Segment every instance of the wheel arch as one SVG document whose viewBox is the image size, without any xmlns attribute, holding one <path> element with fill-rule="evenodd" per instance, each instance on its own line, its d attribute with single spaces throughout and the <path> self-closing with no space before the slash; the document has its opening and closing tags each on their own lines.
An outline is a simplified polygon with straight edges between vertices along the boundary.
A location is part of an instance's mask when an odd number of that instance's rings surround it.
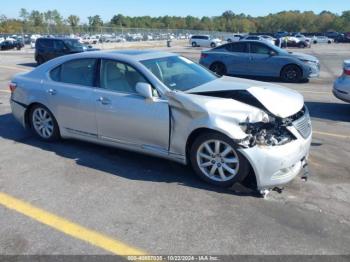
<svg viewBox="0 0 350 262">
<path fill-rule="evenodd" d="M 234 139 L 230 136 L 224 132 L 219 130 L 213 129 L 211 128 L 201 127 L 192 131 L 188 137 L 186 143 L 186 162 L 188 165 L 191 164 L 190 155 L 191 146 L 192 146 L 196 138 L 200 135 L 206 133 L 215 133 L 223 135 L 227 137 L 236 143 L 235 139 Z M 255 170 L 252 165 L 250 160 L 245 153 L 240 152 L 246 159 L 249 165 L 250 171 L 247 177 L 245 178 L 243 183 L 245 182 L 256 187 L 257 185 L 257 179 Z"/>
<path fill-rule="evenodd" d="M 31 102 L 27 107 L 25 111 L 24 118 L 25 127 L 27 128 L 31 128 L 30 114 L 32 110 L 35 106 L 42 106 L 46 108 L 52 115 L 55 119 L 56 123 L 57 122 L 57 118 L 56 117 L 48 107 L 43 104 L 39 102 Z M 59 129 L 59 124 L 58 127 Z"/>
<path fill-rule="evenodd" d="M 302 74 L 302 78 L 303 77 L 305 76 L 304 71 L 304 70 L 299 64 L 295 63 L 292 62 L 292 63 L 285 64 L 284 67 L 283 65 L 280 71 L 280 78 L 282 75 L 282 73 L 284 69 L 288 66 L 294 66 L 298 67 Z"/>
</svg>

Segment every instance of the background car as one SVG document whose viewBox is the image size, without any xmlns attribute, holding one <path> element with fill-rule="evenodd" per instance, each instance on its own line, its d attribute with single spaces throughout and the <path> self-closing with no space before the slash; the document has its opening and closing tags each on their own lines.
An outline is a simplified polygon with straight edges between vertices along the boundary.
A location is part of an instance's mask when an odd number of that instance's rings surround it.
<svg viewBox="0 0 350 262">
<path fill-rule="evenodd" d="M 35 45 L 35 52 L 34 57 L 36 61 L 39 65 L 49 60 L 60 56 L 87 51 L 94 51 L 99 49 L 89 48 L 80 43 L 78 39 L 72 38 L 37 38 Z"/>
<path fill-rule="evenodd" d="M 267 77 L 279 77 L 288 82 L 299 82 L 303 79 L 305 79 L 318 76 L 320 69 L 318 58 L 309 55 L 298 53 L 290 53 L 265 41 L 241 41 L 239 42 L 226 44 L 216 48 L 207 51 L 203 51 L 199 63 L 220 75 L 262 76 Z"/>
<path fill-rule="evenodd" d="M 330 38 L 329 38 L 326 36 L 314 36 L 312 39 L 313 44 L 323 43 L 327 43 L 330 44 L 334 42 L 334 39 Z"/>
<path fill-rule="evenodd" d="M 228 36 L 226 39 L 226 40 L 228 43 L 235 42 L 236 42 L 242 39 L 244 36 L 240 34 L 233 34 L 235 35 Z"/>
<path fill-rule="evenodd" d="M 297 36 L 291 36 L 287 37 L 287 47 L 295 47 L 302 48 L 311 47 L 311 43 L 309 39 L 308 40 L 305 36 L 299 35 L 295 35 Z"/>
<path fill-rule="evenodd" d="M 222 41 L 220 39 L 216 38 L 212 38 L 208 35 L 195 35 L 190 38 L 189 42 L 192 47 L 209 47 L 213 48 L 221 44 Z"/>
<path fill-rule="evenodd" d="M 334 96 L 341 100 L 345 101 L 350 103 L 350 60 L 345 60 L 343 64 L 343 73 L 339 78 L 338 77 L 334 83 L 333 90 L 333 92 Z"/>
<path fill-rule="evenodd" d="M 262 36 L 258 35 L 248 35 L 246 36 L 242 38 L 241 37 L 241 41 L 250 40 L 261 41 L 265 41 L 273 45 L 275 44 L 275 39 L 271 37 L 266 35 Z"/>
</svg>

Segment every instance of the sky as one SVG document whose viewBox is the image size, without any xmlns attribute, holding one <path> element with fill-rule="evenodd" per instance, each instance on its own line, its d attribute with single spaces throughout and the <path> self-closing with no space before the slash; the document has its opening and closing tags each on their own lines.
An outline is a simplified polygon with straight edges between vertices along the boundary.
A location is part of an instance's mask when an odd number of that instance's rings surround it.
<svg viewBox="0 0 350 262">
<path fill-rule="evenodd" d="M 350 10 L 350 0 L 95 0 L 93 1 L 87 0 L 16 0 L 14 1 L 6 1 L 6 4 L 2 5 L 0 10 L 0 14 L 10 18 L 14 18 L 18 17 L 19 11 L 22 7 L 28 10 L 36 10 L 43 11 L 56 9 L 65 17 L 74 14 L 80 16 L 82 21 L 86 21 L 88 16 L 99 14 L 104 21 L 109 21 L 113 15 L 119 13 L 130 16 L 141 16 L 145 15 L 154 16 L 174 15 L 179 16 L 185 16 L 190 15 L 199 17 L 204 16 L 213 16 L 220 15 L 227 10 L 231 10 L 235 13 L 242 13 L 249 14 L 253 16 L 260 16 L 281 11 L 288 10 L 314 11 L 316 13 L 326 10 L 341 14 L 343 10 Z"/>
</svg>

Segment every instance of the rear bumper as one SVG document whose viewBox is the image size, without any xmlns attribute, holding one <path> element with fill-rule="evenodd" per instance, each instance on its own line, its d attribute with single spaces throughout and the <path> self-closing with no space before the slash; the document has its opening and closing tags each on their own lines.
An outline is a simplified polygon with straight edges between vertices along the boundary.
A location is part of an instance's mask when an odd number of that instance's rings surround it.
<svg viewBox="0 0 350 262">
<path fill-rule="evenodd" d="M 22 104 L 11 99 L 10 102 L 12 113 L 16 120 L 21 123 L 21 124 L 25 129 L 26 125 L 25 116 L 26 106 Z"/>
</svg>

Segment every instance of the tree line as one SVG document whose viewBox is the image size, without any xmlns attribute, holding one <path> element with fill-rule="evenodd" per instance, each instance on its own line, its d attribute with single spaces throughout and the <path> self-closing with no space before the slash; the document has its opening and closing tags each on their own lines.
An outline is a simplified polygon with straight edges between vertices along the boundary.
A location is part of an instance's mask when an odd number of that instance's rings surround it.
<svg viewBox="0 0 350 262">
<path fill-rule="evenodd" d="M 114 15 L 109 21 L 103 21 L 100 15 L 89 16 L 86 22 L 82 23 L 80 17 L 73 14 L 67 17 L 63 17 L 58 10 L 50 10 L 43 12 L 36 10 L 29 11 L 23 8 L 19 12 L 19 18 L 9 18 L 4 15 L 0 15 L 0 33 L 65 33 L 88 32 L 97 32 L 102 31 L 101 27 L 122 28 L 141 28 L 164 29 L 181 29 L 232 32 L 274 32 L 278 31 L 301 32 L 325 32 L 329 31 L 350 32 L 350 10 L 337 14 L 327 11 L 323 11 L 317 14 L 312 11 L 285 11 L 258 17 L 242 14 L 237 14 L 232 11 L 226 11 L 219 16 L 208 17 L 208 16 L 199 17 L 189 16 L 184 17 L 174 16 L 162 16 L 156 17 L 144 16 L 132 17 L 119 14 Z"/>
</svg>

